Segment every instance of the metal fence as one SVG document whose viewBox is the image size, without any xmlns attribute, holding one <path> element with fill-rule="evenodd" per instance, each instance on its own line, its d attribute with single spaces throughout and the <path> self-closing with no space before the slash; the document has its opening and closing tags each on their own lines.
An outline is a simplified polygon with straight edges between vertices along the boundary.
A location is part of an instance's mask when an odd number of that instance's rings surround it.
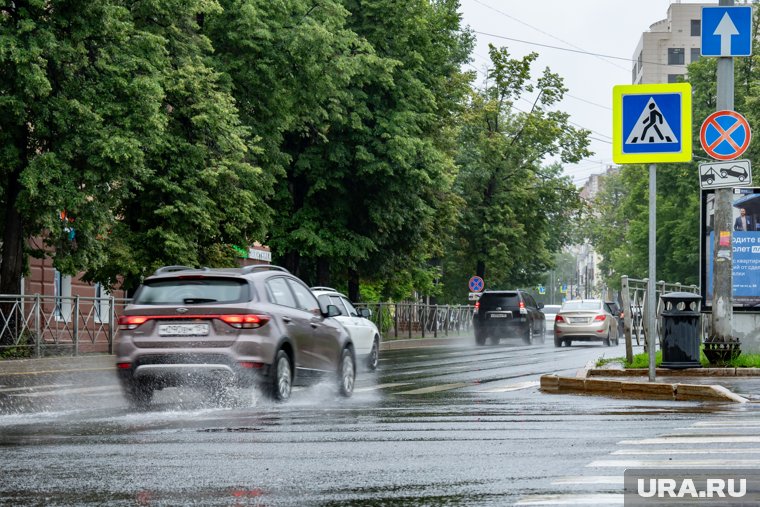
<svg viewBox="0 0 760 507">
<path fill-rule="evenodd" d="M 621 296 L 624 315 L 624 325 L 627 348 L 627 356 L 629 355 L 628 348 L 634 338 L 637 344 L 647 343 L 647 332 L 646 328 L 647 316 L 647 279 L 633 279 L 622 275 L 621 280 Z M 670 292 L 688 292 L 700 295 L 700 288 L 695 285 L 685 285 L 678 283 L 671 283 L 660 281 L 655 284 L 655 291 L 657 300 L 656 307 L 656 326 L 655 333 L 662 347 L 662 317 L 663 305 L 661 296 Z M 700 324 L 703 337 L 705 334 L 709 319 L 702 318 Z"/>
<path fill-rule="evenodd" d="M 9 352 L 16 357 L 41 357 L 47 355 L 77 355 L 85 353 L 113 353 L 113 344 L 118 332 L 117 319 L 130 300 L 108 297 L 104 298 L 82 297 L 59 297 L 36 295 L 0 295 L 0 353 Z M 372 312 L 370 319 L 378 326 L 384 340 L 447 336 L 470 332 L 474 307 L 466 305 L 428 305 L 421 303 L 367 303 L 356 305 L 369 308 Z"/>
</svg>

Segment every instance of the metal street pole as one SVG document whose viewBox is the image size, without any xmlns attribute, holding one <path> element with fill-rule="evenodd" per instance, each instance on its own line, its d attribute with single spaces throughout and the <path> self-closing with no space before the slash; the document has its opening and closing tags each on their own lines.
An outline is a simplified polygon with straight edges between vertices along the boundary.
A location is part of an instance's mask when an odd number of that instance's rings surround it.
<svg viewBox="0 0 760 507">
<path fill-rule="evenodd" d="M 733 334 L 732 319 L 733 315 L 732 272 L 733 261 L 732 244 L 732 188 L 717 188 L 715 192 L 714 232 L 713 245 L 713 263 L 712 338 L 721 341 L 729 341 Z M 734 63 L 732 57 L 719 57 L 717 63 L 717 110 L 734 110 Z M 720 0 L 719 5 L 724 6 L 734 6 L 734 0 Z"/>
<path fill-rule="evenodd" d="M 649 169 L 649 234 L 648 263 L 647 304 L 647 349 L 649 356 L 649 381 L 654 383 L 656 374 L 655 363 L 655 357 L 657 337 L 656 336 L 656 304 L 655 300 L 656 296 L 655 284 L 656 276 L 656 164 L 650 164 Z"/>
</svg>

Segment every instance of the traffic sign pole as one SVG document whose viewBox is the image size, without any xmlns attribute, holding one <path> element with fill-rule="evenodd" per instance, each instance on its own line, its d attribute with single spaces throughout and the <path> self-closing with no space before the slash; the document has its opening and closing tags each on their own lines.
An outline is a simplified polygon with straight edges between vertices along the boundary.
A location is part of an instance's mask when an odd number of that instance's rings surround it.
<svg viewBox="0 0 760 507">
<path fill-rule="evenodd" d="M 728 188 L 716 188 L 715 193 L 714 231 L 713 246 L 713 289 L 711 338 L 727 342 L 733 336 L 732 322 L 733 318 L 732 281 L 733 258 L 732 245 L 732 190 Z M 717 63 L 717 111 L 734 109 L 734 63 L 732 57 L 719 57 Z M 734 6 L 734 0 L 720 0 L 719 6 Z M 727 235 L 728 241 L 724 241 Z"/>
<path fill-rule="evenodd" d="M 655 355 L 657 338 L 656 333 L 656 292 L 655 288 L 656 274 L 656 164 L 650 164 L 649 169 L 649 237 L 648 260 L 647 307 L 647 334 L 646 338 L 647 352 L 649 356 L 649 378 L 650 382 L 654 382 L 656 373 L 655 364 Z"/>
</svg>

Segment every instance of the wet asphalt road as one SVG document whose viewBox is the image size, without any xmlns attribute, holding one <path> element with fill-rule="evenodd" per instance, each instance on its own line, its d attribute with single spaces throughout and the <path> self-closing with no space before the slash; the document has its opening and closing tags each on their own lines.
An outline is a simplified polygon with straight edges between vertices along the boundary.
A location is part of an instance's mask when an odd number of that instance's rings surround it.
<svg viewBox="0 0 760 507">
<path fill-rule="evenodd" d="M 157 394 L 151 411 L 132 413 L 120 395 L 113 370 L 0 376 L 0 505 L 79 505 L 382 506 L 622 505 L 622 471 L 632 463 L 687 463 L 694 448 L 704 450 L 701 460 L 724 460 L 726 446 L 734 446 L 733 461 L 744 460 L 749 466 L 760 453 L 760 426 L 756 404 L 742 406 L 545 394 L 538 391 L 538 377 L 545 373 L 572 373 L 600 355 L 623 356 L 623 346 L 580 345 L 556 350 L 552 344 L 529 346 L 506 341 L 496 346 L 476 347 L 468 343 L 384 352 L 378 372 L 360 372 L 354 397 L 342 400 L 329 384 L 299 389 L 285 405 L 269 401 L 255 391 L 243 392 L 236 408 L 217 407 L 201 391 L 170 389 Z M 734 436 L 737 442 L 712 444 L 699 440 L 711 435 Z M 666 438 L 662 445 L 646 444 L 647 439 Z"/>
</svg>

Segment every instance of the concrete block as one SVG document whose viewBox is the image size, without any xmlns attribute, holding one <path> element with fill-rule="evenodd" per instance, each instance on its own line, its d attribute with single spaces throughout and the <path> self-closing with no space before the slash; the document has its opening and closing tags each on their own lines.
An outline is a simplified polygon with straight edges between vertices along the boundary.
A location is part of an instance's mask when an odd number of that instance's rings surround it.
<svg viewBox="0 0 760 507">
<path fill-rule="evenodd" d="M 587 379 L 585 383 L 585 388 L 587 392 L 615 394 L 617 395 L 621 394 L 621 386 L 623 382 L 617 380 L 595 379 Z"/>
<path fill-rule="evenodd" d="M 621 391 L 624 396 L 634 398 L 644 398 L 675 399 L 675 388 L 673 384 L 667 383 L 633 382 L 621 382 Z"/>
<path fill-rule="evenodd" d="M 721 386 L 707 385 L 681 384 L 676 384 L 676 400 L 680 401 L 689 400 L 703 400 L 726 401 L 737 401 L 734 394 Z"/>
<path fill-rule="evenodd" d="M 745 377 L 760 376 L 760 368 L 736 368 L 735 373 L 737 377 Z"/>
<path fill-rule="evenodd" d="M 558 386 L 559 390 L 585 391 L 585 379 L 581 378 L 562 377 L 558 377 L 559 381 Z"/>
<path fill-rule="evenodd" d="M 540 389 L 546 391 L 557 391 L 559 388 L 559 377 L 552 375 L 542 375 L 540 378 Z"/>
</svg>

